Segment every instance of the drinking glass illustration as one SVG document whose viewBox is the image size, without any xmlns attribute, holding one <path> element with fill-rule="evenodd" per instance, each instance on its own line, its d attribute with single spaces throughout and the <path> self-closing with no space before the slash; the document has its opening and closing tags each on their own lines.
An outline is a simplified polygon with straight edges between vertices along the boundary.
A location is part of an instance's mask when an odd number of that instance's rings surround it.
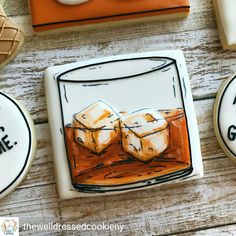
<svg viewBox="0 0 236 236">
<path fill-rule="evenodd" d="M 188 176 L 192 171 L 191 154 L 188 128 L 184 100 L 184 82 L 179 76 L 178 67 L 174 59 L 162 57 L 152 57 L 150 58 L 141 58 L 113 61 L 76 68 L 59 76 L 58 80 L 65 144 L 67 152 L 68 164 L 70 168 L 72 183 L 77 190 L 85 192 L 103 192 L 125 190 L 148 186 Z"/>
</svg>

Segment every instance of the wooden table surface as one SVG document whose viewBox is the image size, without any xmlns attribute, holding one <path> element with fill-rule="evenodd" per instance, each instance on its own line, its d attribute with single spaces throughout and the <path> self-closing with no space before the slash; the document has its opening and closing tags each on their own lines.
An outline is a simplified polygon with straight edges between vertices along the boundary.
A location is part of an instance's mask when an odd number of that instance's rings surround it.
<svg viewBox="0 0 236 236">
<path fill-rule="evenodd" d="M 227 157 L 223 153 L 218 145 L 214 134 L 212 122 L 212 108 L 217 90 L 227 76 L 236 71 L 236 52 L 224 51 L 220 44 L 211 0 L 192 0 L 192 11 L 190 17 L 184 20 L 178 20 L 166 22 L 155 22 L 80 32 L 75 32 L 39 37 L 32 34 L 31 25 L 27 0 L 6 0 L 4 7 L 8 15 L 22 27 L 26 36 L 25 46 L 15 60 L 0 71 L 0 86 L 1 90 L 16 97 L 24 103 L 33 117 L 36 126 L 38 139 L 38 147 L 37 154 L 32 167 L 24 182 L 12 193 L 0 201 L 0 216 L 19 216 L 21 223 L 85 223 L 117 223 L 125 225 L 123 233 L 119 234 L 113 231 L 91 232 L 63 232 L 24 231 L 21 226 L 22 235 L 187 235 L 236 235 L 236 165 Z M 57 194 L 52 158 L 50 136 L 46 108 L 43 78 L 44 70 L 49 66 L 56 65 L 100 57 L 128 53 L 159 50 L 165 49 L 182 49 L 185 55 L 188 67 L 200 133 L 205 175 L 203 179 L 185 183 L 170 187 L 170 186 L 106 197 L 83 198 L 66 201 L 60 201 Z"/>
</svg>

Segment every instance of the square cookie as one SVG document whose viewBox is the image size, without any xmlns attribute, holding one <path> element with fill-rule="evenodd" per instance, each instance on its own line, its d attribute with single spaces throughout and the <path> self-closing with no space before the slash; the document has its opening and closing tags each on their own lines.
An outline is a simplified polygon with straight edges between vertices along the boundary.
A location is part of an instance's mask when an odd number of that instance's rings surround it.
<svg viewBox="0 0 236 236">
<path fill-rule="evenodd" d="M 199 178 L 203 175 L 203 171 L 198 130 L 190 86 L 184 57 L 182 51 L 161 51 L 117 56 L 53 67 L 48 68 L 45 73 L 45 82 L 49 119 L 52 135 L 54 151 L 54 160 L 59 194 L 62 199 L 120 193 L 133 190 L 149 188 L 163 184 L 172 183 Z"/>
<path fill-rule="evenodd" d="M 236 1 L 234 0 L 214 0 L 214 5 L 217 23 L 220 39 L 224 49 L 232 50 L 236 50 L 236 23 L 235 25 L 236 19 L 235 15 L 236 5 Z"/>
</svg>

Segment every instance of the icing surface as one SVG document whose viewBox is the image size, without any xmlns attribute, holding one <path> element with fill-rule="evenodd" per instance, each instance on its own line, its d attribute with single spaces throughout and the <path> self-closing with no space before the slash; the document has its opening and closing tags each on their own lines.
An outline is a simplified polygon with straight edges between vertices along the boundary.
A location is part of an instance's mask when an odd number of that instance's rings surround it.
<svg viewBox="0 0 236 236">
<path fill-rule="evenodd" d="M 236 18 L 236 13 L 235 15 L 236 7 L 236 1 L 234 0 L 217 0 L 219 13 L 221 18 L 222 23 L 224 30 L 225 35 L 228 45 L 236 44 L 236 24 L 235 26 Z"/>
<path fill-rule="evenodd" d="M 84 4 L 70 5 L 65 5 L 60 3 L 73 3 L 74 1 L 59 0 L 60 2 L 56 0 L 29 0 L 30 6 L 33 25 L 35 31 L 43 31 L 63 27 L 107 22 L 115 20 L 121 20 L 137 18 L 148 16 L 154 16 L 178 13 L 184 13 L 188 14 L 190 10 L 190 5 L 189 0 L 167 0 L 163 1 L 143 0 L 139 0 L 131 1 L 127 0 L 123 1 L 99 0 L 101 1 L 91 0 Z"/>
<path fill-rule="evenodd" d="M 90 0 L 58 0 L 58 2 L 59 2 L 66 5 L 75 5 L 83 3 L 88 1 Z"/>
<path fill-rule="evenodd" d="M 224 85 L 217 98 L 216 105 L 217 103 L 216 114 L 217 118 L 216 122 L 217 136 L 223 150 L 229 155 L 236 158 L 236 94 L 235 90 L 236 86 L 236 76 L 234 77 L 229 79 Z"/>
<path fill-rule="evenodd" d="M 1 119 L 0 124 L 0 185 L 0 198 L 14 189 L 24 177 L 28 169 L 33 157 L 33 148 L 35 145 L 35 139 L 32 128 L 32 124 L 30 119 L 27 114 L 23 111 L 21 106 L 17 104 L 15 100 L 0 92 L 0 115 Z"/>
<path fill-rule="evenodd" d="M 53 139 L 54 157 L 59 195 L 63 199 L 103 194 L 111 194 L 143 188 L 175 180 L 190 179 L 199 177 L 203 174 L 198 134 L 191 93 L 186 67 L 182 52 L 178 51 L 164 51 L 118 56 L 48 68 L 45 74 L 45 82 L 50 125 Z"/>
</svg>

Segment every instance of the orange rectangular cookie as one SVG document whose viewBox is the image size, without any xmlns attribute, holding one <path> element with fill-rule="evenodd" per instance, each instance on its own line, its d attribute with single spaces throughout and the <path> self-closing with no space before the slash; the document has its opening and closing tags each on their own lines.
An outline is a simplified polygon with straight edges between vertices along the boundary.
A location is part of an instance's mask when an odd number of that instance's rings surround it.
<svg viewBox="0 0 236 236">
<path fill-rule="evenodd" d="M 85 3 L 76 5 L 64 5 L 56 0 L 29 0 L 33 27 L 35 32 L 39 32 L 58 29 L 66 27 L 87 26 L 92 26 L 112 22 L 121 22 L 123 23 L 131 20 L 136 21 L 144 21 L 144 19 L 150 20 L 155 19 L 170 19 L 184 17 L 188 16 L 190 9 L 190 5 L 189 0 L 167 0 L 163 1 L 143 0 L 91 0 Z"/>
</svg>

